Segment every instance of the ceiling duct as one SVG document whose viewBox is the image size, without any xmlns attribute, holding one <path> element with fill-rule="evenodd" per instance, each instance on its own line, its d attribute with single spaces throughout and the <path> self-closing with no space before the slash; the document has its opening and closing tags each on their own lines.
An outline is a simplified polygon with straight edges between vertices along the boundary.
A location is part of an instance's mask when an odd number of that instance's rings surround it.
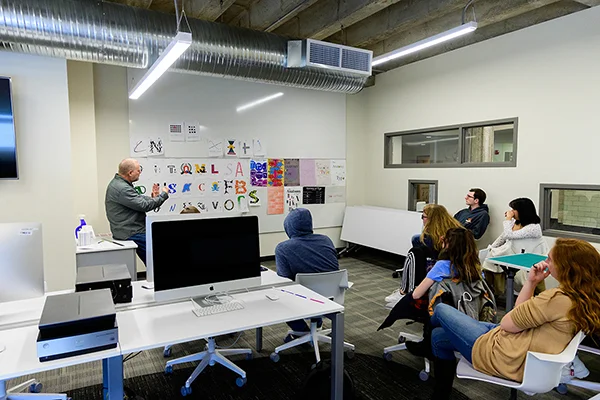
<svg viewBox="0 0 600 400">
<path fill-rule="evenodd" d="M 176 25 L 174 16 L 137 8 L 91 0 L 0 0 L 0 50 L 139 68 L 147 68 L 168 45 L 176 34 Z M 287 39 L 270 33 L 259 32 L 196 19 L 188 19 L 194 42 L 170 70 L 304 88 L 347 93 L 356 93 L 363 88 L 368 77 L 340 71 L 313 68 L 293 69 L 286 68 L 287 48 Z"/>
</svg>

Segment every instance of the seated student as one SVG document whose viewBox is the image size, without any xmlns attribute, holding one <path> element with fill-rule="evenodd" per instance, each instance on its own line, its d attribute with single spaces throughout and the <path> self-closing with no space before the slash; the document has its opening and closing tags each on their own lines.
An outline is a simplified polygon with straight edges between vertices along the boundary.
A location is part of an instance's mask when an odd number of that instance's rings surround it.
<svg viewBox="0 0 600 400">
<path fill-rule="evenodd" d="M 278 275 L 294 280 L 297 273 L 313 273 L 335 271 L 339 269 L 337 254 L 334 244 L 328 236 L 313 233 L 313 226 L 311 213 L 308 209 L 298 208 L 291 211 L 284 221 L 284 228 L 289 240 L 279 243 L 275 250 L 276 269 Z M 287 323 L 294 332 L 307 332 L 311 330 L 303 319 Z M 288 341 L 294 338 L 288 336 L 285 340 Z"/>
<path fill-rule="evenodd" d="M 411 319 L 426 323 L 429 318 L 429 310 L 435 307 L 440 300 L 440 292 L 444 292 L 453 298 L 452 304 L 456 304 L 465 292 L 470 292 L 472 305 L 460 307 L 464 311 L 478 318 L 481 310 L 484 305 L 483 298 L 486 294 L 486 288 L 482 281 L 479 256 L 473 234 L 464 228 L 459 227 L 449 229 L 442 239 L 443 248 L 438 260 L 417 288 L 411 293 L 398 302 L 379 329 L 391 326 L 396 319 Z M 423 342 L 418 343 L 407 342 L 407 348 L 411 353 L 424 356 L 428 353 L 422 347 L 428 347 L 428 331 L 426 328 Z M 441 285 L 441 281 L 452 279 L 451 287 Z M 433 293 L 429 290 L 434 287 Z"/>
<path fill-rule="evenodd" d="M 518 198 L 513 200 L 509 204 L 510 209 L 505 214 L 505 220 L 503 223 L 503 232 L 489 247 L 488 258 L 514 254 L 521 251 L 522 248 L 529 252 L 541 253 L 545 254 L 548 250 L 542 238 L 542 232 L 540 224 L 540 218 L 537 214 L 534 203 L 528 198 Z M 486 279 L 494 291 L 496 295 L 504 293 L 505 289 L 505 275 L 503 270 L 489 261 L 485 261 L 483 267 Z M 532 239 L 540 239 L 535 241 L 536 247 L 532 249 L 529 243 L 525 246 L 519 245 L 519 241 L 529 241 Z M 538 292 L 545 290 L 545 286 L 540 286 Z M 545 285 L 542 281 L 540 285 Z"/>
<path fill-rule="evenodd" d="M 476 239 L 480 239 L 482 237 L 486 230 L 490 220 L 488 206 L 484 203 L 486 199 L 486 194 L 482 189 L 476 188 L 471 188 L 465 197 L 466 204 L 468 207 L 457 212 L 453 217 L 457 220 L 467 229 L 471 231 Z"/>
<path fill-rule="evenodd" d="M 439 252 L 442 250 L 443 244 L 441 238 L 450 228 L 461 227 L 461 225 L 449 214 L 444 206 L 435 204 L 429 204 L 425 206 L 421 217 L 423 221 L 423 230 L 421 234 L 412 237 L 412 247 L 424 250 L 424 256 L 433 260 L 437 260 Z M 414 280 L 414 284 L 418 285 L 426 273 L 427 263 L 416 263 L 415 268 L 419 271 L 414 271 L 414 276 L 410 278 Z M 399 288 L 385 298 L 385 302 L 389 304 L 398 302 L 404 295 L 406 291 Z M 411 273 L 405 269 L 404 274 Z M 404 282 L 406 277 L 403 275 Z"/>
<path fill-rule="evenodd" d="M 181 214 L 189 214 L 200 213 L 200 210 L 196 207 L 192 205 L 187 205 L 189 206 L 184 207 L 180 213 Z"/>
<path fill-rule="evenodd" d="M 456 370 L 456 362 L 454 351 L 458 351 L 482 373 L 520 382 L 523 378 L 525 358 L 528 351 L 555 354 L 561 353 L 577 333 L 582 330 L 586 335 L 597 335 L 600 331 L 600 282 L 597 278 L 600 274 L 600 253 L 590 244 L 582 240 L 558 238 L 546 261 L 534 265 L 528 275 L 528 279 L 518 297 L 515 308 L 504 316 L 500 325 L 479 322 L 445 305 L 437 306 L 430 321 L 434 327 L 431 340 L 436 378 L 435 399 L 448 399 Z M 559 287 L 547 290 L 533 298 L 534 288 L 550 274 L 559 281 Z"/>
</svg>

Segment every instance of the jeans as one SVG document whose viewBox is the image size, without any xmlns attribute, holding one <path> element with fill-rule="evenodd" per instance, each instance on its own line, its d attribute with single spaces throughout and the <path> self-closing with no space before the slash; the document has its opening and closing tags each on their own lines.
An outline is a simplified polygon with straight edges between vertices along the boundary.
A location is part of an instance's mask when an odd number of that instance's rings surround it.
<svg viewBox="0 0 600 400">
<path fill-rule="evenodd" d="M 138 247 L 137 246 L 136 252 L 138 256 L 142 261 L 145 265 L 146 263 L 146 234 L 144 233 L 139 233 L 132 236 L 127 239 L 128 240 L 134 241 Z"/>
<path fill-rule="evenodd" d="M 298 332 L 310 332 L 310 328 L 309 327 L 305 321 L 301 319 L 302 320 L 296 320 L 287 322 L 287 324 L 290 328 L 292 330 Z M 317 327 L 323 326 L 322 325 L 322 318 L 312 318 L 311 321 L 317 322 Z"/>
<path fill-rule="evenodd" d="M 433 354 L 439 359 L 448 360 L 455 360 L 454 351 L 458 351 L 470 362 L 472 362 L 472 352 L 474 344 L 478 338 L 498 326 L 498 324 L 477 321 L 461 312 L 455 308 L 445 304 L 440 304 L 436 306 L 433 316 L 431 316 L 430 323 L 433 328 L 431 341 Z"/>
</svg>

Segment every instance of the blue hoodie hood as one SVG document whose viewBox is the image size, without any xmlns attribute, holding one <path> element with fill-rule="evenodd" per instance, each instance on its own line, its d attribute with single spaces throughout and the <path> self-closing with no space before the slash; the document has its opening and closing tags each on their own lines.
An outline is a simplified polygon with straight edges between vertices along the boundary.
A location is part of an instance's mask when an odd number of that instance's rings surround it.
<svg viewBox="0 0 600 400">
<path fill-rule="evenodd" d="M 309 210 L 304 208 L 298 208 L 291 211 L 290 212 L 284 221 L 284 228 L 286 233 L 289 238 L 291 238 L 308 235 L 313 233 L 313 229 L 312 216 Z"/>
</svg>

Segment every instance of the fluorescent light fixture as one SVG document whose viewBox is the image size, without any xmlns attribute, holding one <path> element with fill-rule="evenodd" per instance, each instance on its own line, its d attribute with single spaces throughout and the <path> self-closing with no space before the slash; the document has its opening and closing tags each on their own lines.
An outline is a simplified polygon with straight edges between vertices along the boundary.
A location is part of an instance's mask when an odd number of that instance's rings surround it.
<svg viewBox="0 0 600 400">
<path fill-rule="evenodd" d="M 476 30 L 477 28 L 477 22 L 472 21 L 428 38 L 379 56 L 374 58 L 372 62 L 372 66 L 376 66 L 386 62 L 433 46 L 450 40 L 457 37 L 467 34 Z"/>
<path fill-rule="evenodd" d="M 158 58 L 151 67 L 136 85 L 130 93 L 129 98 L 132 99 L 138 99 L 152 84 L 158 80 L 163 73 L 167 71 L 170 66 L 189 48 L 192 42 L 192 37 L 191 33 L 185 32 L 178 32 L 176 36 Z"/>
<path fill-rule="evenodd" d="M 236 110 L 237 112 L 241 112 L 256 106 L 267 102 L 282 96 L 285 94 L 283 92 L 279 92 L 274 94 L 257 100 L 241 106 L 237 107 Z"/>
</svg>

